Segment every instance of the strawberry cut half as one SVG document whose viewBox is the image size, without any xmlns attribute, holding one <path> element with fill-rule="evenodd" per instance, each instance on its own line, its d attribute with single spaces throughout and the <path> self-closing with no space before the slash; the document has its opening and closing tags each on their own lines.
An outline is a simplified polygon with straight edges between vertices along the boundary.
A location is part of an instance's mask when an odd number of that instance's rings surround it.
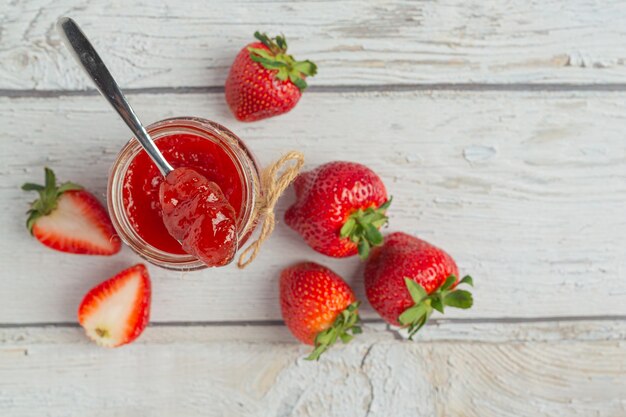
<svg viewBox="0 0 626 417">
<path fill-rule="evenodd" d="M 105 347 L 117 347 L 131 342 L 141 335 L 149 321 L 151 298 L 151 284 L 146 267 L 142 264 L 138 264 L 121 272 L 90 290 L 85 296 L 78 309 L 78 321 L 85 330 L 87 336 L 99 345 Z"/>
<path fill-rule="evenodd" d="M 33 236 L 43 244 L 51 248 L 59 251 L 77 254 L 100 255 L 113 255 L 121 250 L 121 240 L 116 234 L 107 212 L 98 199 L 79 185 L 69 182 L 57 185 L 55 176 L 52 170 L 45 168 L 45 185 L 26 183 L 21 188 L 26 191 L 35 191 L 39 192 L 39 198 L 31 203 L 31 208 L 28 212 L 27 227 Z"/>
</svg>

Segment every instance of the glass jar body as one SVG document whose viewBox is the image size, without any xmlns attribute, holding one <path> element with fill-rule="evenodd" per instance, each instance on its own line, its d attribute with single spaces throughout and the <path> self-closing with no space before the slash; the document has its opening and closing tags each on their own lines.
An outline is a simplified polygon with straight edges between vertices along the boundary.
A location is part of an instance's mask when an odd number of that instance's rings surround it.
<svg viewBox="0 0 626 417">
<path fill-rule="evenodd" d="M 236 178 L 232 180 L 241 182 L 241 207 L 237 224 L 238 243 L 240 247 L 246 242 L 257 223 L 258 214 L 255 208 L 260 195 L 259 167 L 249 149 L 239 138 L 226 128 L 214 122 L 205 119 L 190 117 L 177 117 L 163 120 L 148 126 L 147 130 L 158 145 L 161 138 L 177 135 L 190 135 L 209 141 L 218 146 L 221 152 L 231 159 L 234 167 L 233 174 Z M 107 195 L 108 210 L 113 224 L 121 239 L 133 250 L 149 262 L 164 268 L 175 270 L 196 270 L 206 268 L 206 265 L 193 256 L 185 253 L 171 253 L 160 249 L 146 241 L 134 227 L 128 213 L 124 197 L 125 178 L 132 162 L 143 150 L 136 139 L 132 138 L 121 150 L 110 171 Z"/>
</svg>

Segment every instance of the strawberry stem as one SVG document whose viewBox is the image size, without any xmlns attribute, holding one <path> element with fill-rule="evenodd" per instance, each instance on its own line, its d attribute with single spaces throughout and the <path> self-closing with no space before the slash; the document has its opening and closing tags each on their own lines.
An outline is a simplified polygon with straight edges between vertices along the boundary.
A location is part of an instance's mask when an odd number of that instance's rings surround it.
<svg viewBox="0 0 626 417">
<path fill-rule="evenodd" d="M 284 36 L 277 36 L 271 39 L 267 34 L 256 31 L 254 35 L 268 50 L 261 48 L 255 48 L 249 47 L 250 57 L 253 61 L 258 63 L 268 70 L 276 70 L 275 77 L 282 81 L 289 80 L 294 84 L 302 91 L 307 88 L 307 84 L 305 80 L 306 76 L 314 76 L 317 72 L 317 66 L 312 62 L 308 60 L 302 61 L 296 61 L 292 55 L 287 54 L 287 43 Z"/>
<path fill-rule="evenodd" d="M 369 255 L 371 247 L 383 244 L 383 237 L 379 229 L 389 221 L 386 212 L 391 203 L 391 198 L 377 208 L 371 207 L 364 210 L 360 209 L 350 215 L 340 230 L 340 237 L 349 239 L 357 245 L 358 253 L 361 259 L 365 260 Z"/>
<path fill-rule="evenodd" d="M 415 304 L 407 309 L 399 316 L 398 320 L 400 324 L 408 328 L 409 336 L 409 341 L 422 328 L 427 321 L 434 310 L 444 313 L 445 306 L 464 309 L 472 308 L 473 302 L 472 294 L 468 291 L 456 288 L 455 284 L 457 279 L 455 275 L 450 275 L 438 289 L 428 295 L 422 286 L 410 278 L 405 277 L 405 284 Z M 473 280 L 470 276 L 466 276 L 459 281 L 458 285 L 465 284 L 473 286 Z"/>
<path fill-rule="evenodd" d="M 318 333 L 314 342 L 314 349 L 309 356 L 304 359 L 309 360 L 319 360 L 320 356 L 331 346 L 336 342 L 338 338 L 344 343 L 348 343 L 357 334 L 362 332 L 361 328 L 357 325 L 360 320 L 358 313 L 358 308 L 361 302 L 357 301 L 350 305 L 338 315 L 331 327 Z"/>
<path fill-rule="evenodd" d="M 63 183 L 57 187 L 55 174 L 52 170 L 46 167 L 45 169 L 45 185 L 41 185 L 32 183 L 26 183 L 21 186 L 22 190 L 27 191 L 35 191 L 39 193 L 39 198 L 31 203 L 31 208 L 27 211 L 28 216 L 26 224 L 28 229 L 32 234 L 32 228 L 36 220 L 41 217 L 50 214 L 56 208 L 58 199 L 64 192 L 72 190 L 79 190 L 83 188 L 80 185 L 70 182 Z"/>
</svg>

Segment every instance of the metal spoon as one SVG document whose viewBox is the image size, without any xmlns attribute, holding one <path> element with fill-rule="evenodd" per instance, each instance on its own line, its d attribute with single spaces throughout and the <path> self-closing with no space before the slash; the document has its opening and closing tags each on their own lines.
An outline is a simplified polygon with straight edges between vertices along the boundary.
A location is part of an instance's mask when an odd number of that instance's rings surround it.
<svg viewBox="0 0 626 417">
<path fill-rule="evenodd" d="M 77 61 L 93 81 L 99 91 L 124 121 L 158 168 L 164 177 L 174 169 L 163 156 L 142 124 L 107 68 L 89 41 L 73 19 L 66 17 L 61 17 L 57 22 L 57 28 L 64 43 Z"/>
</svg>

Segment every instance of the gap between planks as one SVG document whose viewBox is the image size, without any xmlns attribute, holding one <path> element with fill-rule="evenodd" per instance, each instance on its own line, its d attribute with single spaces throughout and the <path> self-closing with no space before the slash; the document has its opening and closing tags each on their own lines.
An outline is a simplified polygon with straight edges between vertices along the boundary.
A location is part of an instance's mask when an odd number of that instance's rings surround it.
<svg viewBox="0 0 626 417">
<path fill-rule="evenodd" d="M 420 84 L 356 85 L 327 85 L 311 86 L 308 90 L 315 93 L 331 93 L 404 92 L 427 91 L 491 92 L 495 91 L 508 92 L 626 92 L 626 83 L 602 83 L 582 84 L 560 83 L 547 83 L 543 84 L 531 83 L 508 84 L 504 83 L 477 84 L 471 83 L 424 83 Z M 97 91 L 92 89 L 86 90 L 36 90 L 0 89 L 0 97 L 17 98 L 54 98 L 70 96 L 84 97 L 98 95 Z M 222 86 L 191 87 L 163 87 L 129 88 L 123 90 L 127 94 L 174 94 L 223 93 L 224 89 Z"/>
<path fill-rule="evenodd" d="M 600 316 L 581 316 L 514 318 L 505 317 L 499 318 L 473 318 L 433 319 L 429 320 L 429 324 L 434 325 L 444 324 L 455 325 L 488 324 L 513 324 L 536 323 L 586 322 L 592 322 L 615 321 L 626 320 L 626 315 L 604 315 Z M 273 326 L 284 326 L 283 320 L 235 320 L 227 321 L 180 321 L 158 322 L 149 323 L 153 327 L 220 327 L 243 326 L 270 327 Z M 64 328 L 79 327 L 78 323 L 74 322 L 32 322 L 30 323 L 0 323 L 0 329 L 23 328 L 55 327 Z M 386 324 L 382 319 L 362 319 L 361 322 L 365 324 Z"/>
<path fill-rule="evenodd" d="M 501 344 L 527 342 L 614 342 L 619 349 L 626 347 L 626 320 L 595 321 L 591 320 L 580 321 L 536 322 L 514 324 L 494 322 L 459 325 L 445 320 L 428 322 L 427 329 L 415 338 L 415 342 L 424 343 L 454 342 L 471 343 L 492 343 Z M 183 325 L 176 323 L 150 325 L 140 339 L 137 345 L 181 344 L 237 342 L 264 343 L 286 343 L 295 345 L 296 341 L 285 326 L 274 325 L 270 322 L 239 325 L 230 321 L 219 326 L 210 325 L 204 326 L 194 323 Z M 87 346 L 91 344 L 78 326 L 71 322 L 62 326 L 20 327 L 0 328 L 0 363 L 4 354 L 12 355 L 16 348 L 29 346 L 35 344 L 70 344 Z M 369 320 L 363 324 L 364 334 L 357 339 L 359 344 L 402 341 L 408 337 L 406 330 L 396 328 L 385 323 Z"/>
</svg>

